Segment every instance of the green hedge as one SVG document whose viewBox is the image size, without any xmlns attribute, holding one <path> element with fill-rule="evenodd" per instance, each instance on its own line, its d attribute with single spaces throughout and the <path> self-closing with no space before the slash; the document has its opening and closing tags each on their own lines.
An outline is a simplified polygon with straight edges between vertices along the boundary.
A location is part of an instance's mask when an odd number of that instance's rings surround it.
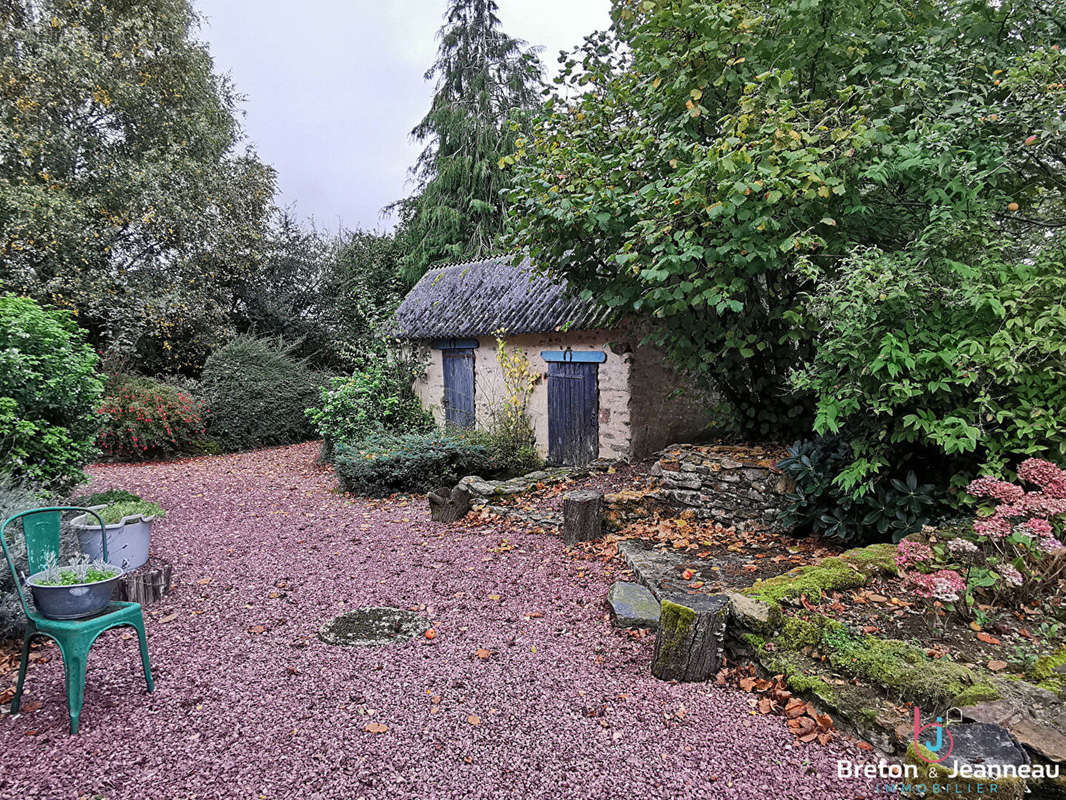
<svg viewBox="0 0 1066 800">
<path fill-rule="evenodd" d="M 430 433 L 399 435 L 375 434 L 357 444 L 338 443 L 333 462 L 343 490 L 377 498 L 396 492 L 426 492 L 444 485 L 455 484 L 462 477 L 472 474 L 490 477 L 498 473 L 501 466 L 478 435 L 450 431 L 435 431 Z"/>
<path fill-rule="evenodd" d="M 290 348 L 278 341 L 241 336 L 210 355 L 205 364 L 201 379 L 203 398 L 207 407 L 207 436 L 228 452 L 306 441 L 315 437 L 315 431 L 304 411 L 317 403 L 324 379 L 307 367 L 304 361 L 293 357 Z"/>
</svg>

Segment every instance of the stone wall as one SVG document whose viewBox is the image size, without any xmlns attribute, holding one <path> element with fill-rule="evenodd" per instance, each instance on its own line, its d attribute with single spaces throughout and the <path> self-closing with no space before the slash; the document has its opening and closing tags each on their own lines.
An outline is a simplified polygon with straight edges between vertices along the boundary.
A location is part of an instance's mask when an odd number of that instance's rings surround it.
<svg viewBox="0 0 1066 800">
<path fill-rule="evenodd" d="M 670 365 L 666 357 L 658 348 L 643 343 L 633 348 L 630 380 L 631 392 L 629 415 L 631 422 L 632 456 L 639 458 L 648 456 L 675 442 L 698 440 L 712 421 L 711 413 L 716 403 L 712 396 L 695 388 Z"/>
<path fill-rule="evenodd" d="M 653 489 L 647 496 L 647 500 L 678 509 L 692 509 L 697 518 L 713 520 L 727 526 L 750 527 L 753 523 L 774 527 L 778 517 L 786 505 L 785 495 L 793 489 L 792 482 L 776 470 L 775 465 L 786 453 L 776 448 L 678 444 L 661 452 L 651 471 L 654 481 Z"/>
</svg>

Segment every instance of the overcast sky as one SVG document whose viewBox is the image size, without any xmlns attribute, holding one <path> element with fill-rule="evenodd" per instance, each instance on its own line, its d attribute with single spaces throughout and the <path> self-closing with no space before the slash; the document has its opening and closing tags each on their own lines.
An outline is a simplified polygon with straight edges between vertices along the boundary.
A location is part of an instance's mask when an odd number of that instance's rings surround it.
<svg viewBox="0 0 1066 800">
<path fill-rule="evenodd" d="M 408 170 L 422 148 L 407 135 L 428 109 L 434 87 L 422 78 L 437 53 L 436 32 L 441 24 L 446 0 L 193 0 L 206 20 L 200 35 L 209 45 L 218 70 L 229 75 L 244 99 L 246 135 L 261 157 L 277 169 L 281 204 L 293 207 L 299 218 L 313 217 L 318 226 L 333 230 L 339 226 L 387 229 L 391 223 L 380 216 L 381 207 L 409 193 Z M 553 75 L 559 50 L 573 48 L 589 32 L 608 27 L 610 0 L 498 0 L 503 31 L 544 48 L 541 57 Z"/>
</svg>

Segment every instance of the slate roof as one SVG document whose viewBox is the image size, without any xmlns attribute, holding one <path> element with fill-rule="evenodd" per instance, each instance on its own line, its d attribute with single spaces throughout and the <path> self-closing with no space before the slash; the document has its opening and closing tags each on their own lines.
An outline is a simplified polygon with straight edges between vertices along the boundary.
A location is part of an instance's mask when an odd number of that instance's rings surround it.
<svg viewBox="0 0 1066 800">
<path fill-rule="evenodd" d="M 610 327 L 615 320 L 614 311 L 590 301 L 580 300 L 569 293 L 566 282 L 553 280 L 533 271 L 528 260 L 515 267 L 509 255 L 480 261 L 441 267 L 428 271 L 408 294 L 394 314 L 392 335 L 402 339 L 434 339 L 490 335 L 502 329 L 510 335 Z"/>
</svg>

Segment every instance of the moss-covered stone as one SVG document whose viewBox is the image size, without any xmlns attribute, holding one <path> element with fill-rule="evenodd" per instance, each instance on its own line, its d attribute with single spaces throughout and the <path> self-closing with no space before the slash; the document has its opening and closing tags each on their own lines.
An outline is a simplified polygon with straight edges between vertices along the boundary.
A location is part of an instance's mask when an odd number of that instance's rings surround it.
<svg viewBox="0 0 1066 800">
<path fill-rule="evenodd" d="M 951 705 L 960 708 L 987 701 L 992 701 L 1000 698 L 1000 693 L 993 685 L 986 683 L 980 683 L 968 688 L 952 699 Z"/>
<path fill-rule="evenodd" d="M 760 580 L 743 592 L 748 595 L 753 596 L 770 603 L 777 603 L 798 598 L 803 594 L 813 601 L 820 600 L 825 593 L 860 587 L 865 584 L 868 577 L 849 563 L 838 557 L 824 559 L 818 564 L 796 568 L 776 577 Z"/>
<path fill-rule="evenodd" d="M 1061 698 L 1066 699 L 1066 672 L 1056 671 L 1066 665 L 1066 646 L 1055 653 L 1038 659 L 1026 675 L 1029 680 L 1048 690 L 1053 692 Z"/>
<path fill-rule="evenodd" d="M 777 640 L 781 646 L 791 650 L 799 650 L 805 647 L 814 647 L 820 643 L 826 618 L 820 615 L 813 615 L 808 619 L 797 616 L 788 616 L 783 619 L 781 626 L 781 632 Z"/>
<path fill-rule="evenodd" d="M 889 543 L 877 543 L 866 547 L 849 550 L 841 554 L 840 558 L 850 564 L 869 578 L 881 575 L 888 576 L 895 576 L 898 571 L 895 561 L 897 550 L 896 545 Z"/>
<path fill-rule="evenodd" d="M 945 795 L 945 791 L 936 791 L 935 787 L 951 787 L 950 797 L 955 798 L 979 797 L 984 798 L 993 797 L 999 800 L 1024 800 L 1026 796 L 1026 782 L 1016 778 L 1003 777 L 994 779 L 972 779 L 951 778 L 952 770 L 943 765 L 930 763 L 936 756 L 922 745 L 912 741 L 908 747 L 903 760 L 917 768 L 920 779 L 910 781 L 913 790 L 911 796 L 920 797 L 941 797 Z M 919 789 L 923 785 L 928 789 L 924 793 Z M 919 750 L 924 757 L 919 756 Z M 996 786 L 993 792 L 992 785 Z"/>
<path fill-rule="evenodd" d="M 932 708 L 947 708 L 956 697 L 977 684 L 977 679 L 969 668 L 945 659 L 930 660 L 921 649 L 902 641 L 869 636 L 854 637 L 844 625 L 828 619 L 823 627 L 820 648 L 836 670 L 887 690 L 902 701 Z"/>
<path fill-rule="evenodd" d="M 826 679 L 814 673 L 811 664 L 805 663 L 797 654 L 777 651 L 769 651 L 763 650 L 761 660 L 764 667 L 771 673 L 784 675 L 789 688 L 794 692 L 814 697 L 828 707 L 837 708 L 840 703 L 838 694 Z"/>
</svg>

